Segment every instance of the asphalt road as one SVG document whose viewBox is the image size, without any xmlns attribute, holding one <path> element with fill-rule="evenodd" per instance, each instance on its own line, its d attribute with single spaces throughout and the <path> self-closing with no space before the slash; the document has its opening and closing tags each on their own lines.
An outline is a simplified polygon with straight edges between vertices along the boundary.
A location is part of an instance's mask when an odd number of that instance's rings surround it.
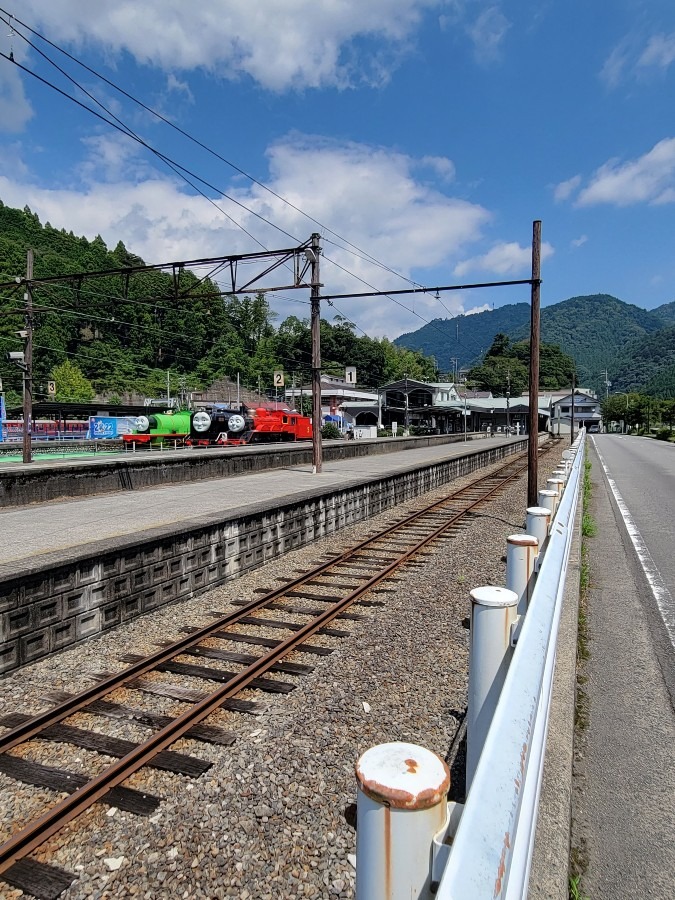
<svg viewBox="0 0 675 900">
<path fill-rule="evenodd" d="M 582 881 L 583 893 L 593 900 L 621 898 L 657 898 L 667 900 L 675 896 L 675 715 L 673 704 L 675 681 L 675 651 L 671 626 L 675 578 L 675 445 L 632 437 L 601 435 L 589 440 L 593 488 L 591 511 L 597 525 L 597 535 L 587 540 L 591 582 L 588 601 L 589 658 L 584 666 L 589 719 L 576 744 L 572 846 L 585 848 L 589 866 Z"/>
</svg>

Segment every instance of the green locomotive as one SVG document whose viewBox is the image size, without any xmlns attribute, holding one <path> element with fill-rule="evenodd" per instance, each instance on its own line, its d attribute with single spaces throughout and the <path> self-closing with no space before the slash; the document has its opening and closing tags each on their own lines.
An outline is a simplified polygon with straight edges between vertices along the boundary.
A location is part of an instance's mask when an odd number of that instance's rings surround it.
<svg viewBox="0 0 675 900">
<path fill-rule="evenodd" d="M 192 413 L 186 410 L 181 411 L 171 411 L 164 413 L 154 413 L 148 416 L 144 415 L 137 417 L 135 433 L 123 435 L 123 439 L 126 444 L 135 444 L 150 447 L 166 447 L 182 446 L 189 435 Z"/>
</svg>

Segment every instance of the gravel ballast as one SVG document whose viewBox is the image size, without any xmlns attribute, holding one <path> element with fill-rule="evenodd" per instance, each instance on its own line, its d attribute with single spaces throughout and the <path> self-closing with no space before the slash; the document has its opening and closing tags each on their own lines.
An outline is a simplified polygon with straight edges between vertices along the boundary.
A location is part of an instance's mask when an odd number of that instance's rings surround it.
<svg viewBox="0 0 675 900">
<path fill-rule="evenodd" d="M 523 529 L 526 483 L 524 475 L 495 501 L 467 518 L 466 524 L 399 573 L 396 582 L 367 598 L 384 602 L 384 607 L 355 606 L 363 621 L 339 620 L 332 624 L 351 633 L 346 639 L 315 635 L 310 643 L 335 649 L 327 658 L 296 652 L 288 660 L 315 667 L 309 676 L 265 675 L 297 685 L 291 694 L 275 695 L 247 689 L 241 696 L 260 705 L 256 715 L 221 710 L 207 721 L 236 736 L 232 747 L 181 739 L 171 749 L 213 763 L 198 780 L 145 767 L 125 783 L 162 799 L 157 811 L 147 819 L 99 803 L 36 852 L 35 858 L 64 868 L 78 877 L 63 898 L 240 898 L 244 900 L 354 897 L 355 835 L 351 808 L 356 798 L 354 766 L 359 756 L 371 746 L 396 739 L 419 744 L 446 758 L 466 707 L 469 632 L 465 621 L 470 614 L 469 590 L 484 584 L 504 584 L 506 536 Z M 21 671 L 0 682 L 0 712 L 35 713 L 47 707 L 43 696 L 53 689 L 74 692 L 90 685 L 93 674 L 124 668 L 120 655 L 153 653 L 159 642 L 181 637 L 180 627 L 208 624 L 212 611 L 232 611 L 231 601 L 259 597 L 256 589 L 272 587 L 365 537 L 375 529 L 471 481 L 475 476 L 454 482 L 442 492 L 422 498 L 290 554 L 253 573 L 186 602 L 169 607 Z M 84 772 L 101 770 L 101 756 L 53 742 L 37 741 L 11 752 L 44 764 Z M 3 811 L 3 839 L 11 816 L 19 809 L 26 819 L 56 795 L 0 775 L 0 807 Z M 150 733 L 139 724 L 80 713 L 67 723 L 138 742 Z M 187 707 L 173 699 L 122 689 L 110 699 L 126 705 L 174 716 Z M 204 681 L 167 674 L 153 674 L 150 679 L 205 690 Z M 255 652 L 239 644 L 217 641 L 212 645 L 241 652 Z M 258 633 L 279 639 L 283 632 L 261 628 Z M 22 892 L 4 887 L 3 898 L 20 897 Z"/>
</svg>

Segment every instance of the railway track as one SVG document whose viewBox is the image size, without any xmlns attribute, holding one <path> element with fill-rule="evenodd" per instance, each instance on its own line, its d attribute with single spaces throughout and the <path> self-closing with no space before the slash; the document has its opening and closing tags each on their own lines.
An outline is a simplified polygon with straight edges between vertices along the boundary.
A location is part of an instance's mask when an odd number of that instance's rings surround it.
<svg viewBox="0 0 675 900">
<path fill-rule="evenodd" d="M 128 667 L 119 673 L 103 675 L 92 687 L 74 696 L 55 691 L 44 697 L 56 705 L 37 716 L 10 715 L 0 720 L 0 726 L 11 729 L 0 736 L 0 772 L 19 781 L 67 793 L 66 797 L 17 830 L 0 848 L 0 879 L 43 900 L 56 897 L 74 880 L 74 875 L 31 858 L 30 854 L 98 800 L 139 815 L 150 815 L 161 800 L 122 784 L 143 766 L 152 766 L 193 779 L 208 770 L 209 762 L 168 749 L 182 737 L 228 746 L 235 738 L 223 729 L 204 722 L 211 714 L 222 708 L 245 712 L 253 710 L 255 703 L 237 697 L 246 688 L 275 693 L 289 693 L 296 685 L 282 676 L 303 677 L 315 667 L 287 661 L 288 655 L 299 649 L 313 659 L 334 651 L 311 641 L 313 635 L 347 636 L 350 632 L 334 626 L 363 618 L 351 606 L 384 606 L 383 601 L 365 597 L 384 582 L 392 580 L 401 566 L 412 563 L 428 546 L 464 526 L 468 515 L 494 498 L 526 470 L 526 455 L 519 455 L 490 475 L 481 477 L 444 498 L 404 518 L 348 550 L 330 557 L 317 567 L 225 615 L 216 612 L 215 621 L 199 629 L 185 628 L 185 638 L 162 647 L 156 653 L 142 658 L 127 656 Z M 116 759 L 91 778 L 31 762 L 16 752 L 33 740 L 50 740 L 102 753 Z M 137 744 L 71 725 L 66 721 L 79 713 L 130 720 L 154 730 L 147 740 Z M 159 694 L 191 705 L 178 717 L 161 716 L 111 701 L 110 696 L 119 689 Z M 151 674 L 157 672 L 196 678 L 210 686 L 201 691 L 152 682 Z M 247 650 L 240 653 L 217 646 L 221 641 Z M 272 629 L 281 633 L 278 640 L 259 633 Z M 285 612 L 301 622 L 278 618 Z"/>
</svg>

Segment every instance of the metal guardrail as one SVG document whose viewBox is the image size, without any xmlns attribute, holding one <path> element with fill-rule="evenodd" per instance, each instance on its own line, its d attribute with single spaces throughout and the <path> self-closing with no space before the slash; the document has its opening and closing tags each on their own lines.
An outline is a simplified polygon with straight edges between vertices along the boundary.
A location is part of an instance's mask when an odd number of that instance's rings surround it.
<svg viewBox="0 0 675 900">
<path fill-rule="evenodd" d="M 551 528 L 546 550 L 512 659 L 436 896 L 438 900 L 512 900 L 526 897 L 542 774 L 559 623 L 584 462 L 584 434 L 575 443 L 577 450 L 562 499 Z"/>
<path fill-rule="evenodd" d="M 358 805 L 356 900 L 451 900 L 521 900 L 526 897 L 535 833 L 560 618 L 583 469 L 585 432 L 581 432 L 560 468 L 539 493 L 540 506 L 528 508 L 528 529 L 532 534 L 510 536 L 507 557 L 507 583 L 511 588 L 484 587 L 472 591 L 472 635 L 469 696 L 467 764 L 468 796 L 465 805 L 446 802 L 449 773 L 445 762 L 424 748 L 397 742 L 370 749 L 357 762 Z"/>
</svg>

